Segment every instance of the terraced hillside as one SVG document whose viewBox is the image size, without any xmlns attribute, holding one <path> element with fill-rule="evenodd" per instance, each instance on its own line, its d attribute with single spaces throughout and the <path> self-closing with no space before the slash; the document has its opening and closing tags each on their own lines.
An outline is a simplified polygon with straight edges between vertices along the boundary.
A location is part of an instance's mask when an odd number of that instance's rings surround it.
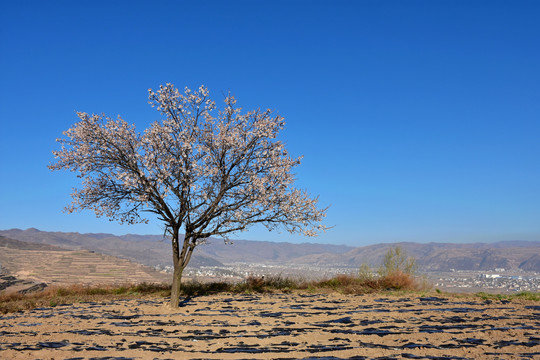
<svg viewBox="0 0 540 360">
<path fill-rule="evenodd" d="M 59 284 L 114 284 L 147 282 L 151 283 L 160 282 L 166 282 L 170 280 L 170 276 L 143 265 L 137 264 L 127 260 L 86 250 L 68 250 L 52 246 L 35 248 L 30 244 L 14 240 L 2 238 L 0 242 L 0 262 L 3 272 L 20 279 L 46 283 L 50 285 Z"/>
</svg>

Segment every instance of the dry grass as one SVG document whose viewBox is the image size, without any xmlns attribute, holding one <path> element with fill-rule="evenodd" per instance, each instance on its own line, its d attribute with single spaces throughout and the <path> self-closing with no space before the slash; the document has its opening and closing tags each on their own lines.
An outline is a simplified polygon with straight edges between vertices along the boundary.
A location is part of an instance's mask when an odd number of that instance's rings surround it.
<svg viewBox="0 0 540 360">
<path fill-rule="evenodd" d="M 222 282 L 205 283 L 191 282 L 183 284 L 182 291 L 184 296 L 199 296 L 223 293 L 271 293 L 275 292 L 288 293 L 294 291 L 325 292 L 330 291 L 340 292 L 346 294 L 392 293 L 399 292 L 421 292 L 426 290 L 426 285 L 410 274 L 400 271 L 395 271 L 384 276 L 365 276 L 339 275 L 331 279 L 320 281 L 310 281 L 300 280 L 279 276 L 257 277 L 249 277 L 245 281 L 233 284 Z M 15 293 L 7 295 L 0 295 L 0 313 L 7 313 L 43 307 L 52 307 L 60 305 L 87 302 L 105 302 L 117 299 L 136 298 L 147 296 L 164 298 L 170 296 L 170 285 L 141 283 L 141 284 L 94 286 L 75 285 L 64 287 L 50 287 L 40 292 L 31 293 L 26 295 Z M 524 294 L 504 295 L 504 299 L 524 299 L 540 301 L 540 294 L 525 293 Z M 480 292 L 477 296 L 483 298 L 488 296 Z M 497 295 L 488 295 L 491 297 L 497 297 Z"/>
<path fill-rule="evenodd" d="M 250 276 L 245 281 L 237 283 L 213 282 L 209 283 L 189 282 L 182 285 L 182 291 L 185 296 L 194 296 L 207 295 L 219 293 L 259 293 L 282 292 L 286 293 L 295 290 L 305 289 L 308 287 L 307 283 L 302 280 L 296 280 L 278 275 L 262 277 L 256 277 Z"/>
<path fill-rule="evenodd" d="M 29 310 L 41 307 L 52 307 L 63 304 L 70 304 L 84 302 L 98 302 L 122 298 L 138 298 L 146 295 L 161 296 L 165 297 L 170 295 L 170 286 L 165 284 L 152 284 L 143 283 L 139 284 L 94 286 L 74 285 L 62 287 L 55 286 L 46 288 L 42 291 L 28 294 L 11 293 L 11 294 L 0 295 L 0 313 L 5 313 L 23 310 Z"/>
<path fill-rule="evenodd" d="M 339 275 L 329 280 L 308 282 L 303 280 L 297 280 L 281 276 L 249 277 L 245 281 L 233 284 L 222 282 L 205 283 L 191 282 L 183 284 L 182 291 L 184 296 L 197 296 L 221 293 L 259 293 L 303 291 L 336 291 L 349 294 L 362 294 L 390 290 L 405 290 L 411 291 L 418 290 L 419 286 L 411 275 L 397 272 L 380 278 L 365 278 L 348 275 Z M 166 284 L 142 284 L 92 286 L 74 285 L 63 287 L 49 287 L 42 291 L 24 295 L 17 293 L 5 295 L 0 295 L 0 313 L 5 313 L 42 307 L 52 307 L 63 304 L 70 304 L 84 302 L 102 302 L 122 298 L 138 298 L 142 296 L 151 296 L 166 297 L 170 296 L 170 286 Z"/>
<path fill-rule="evenodd" d="M 415 291 L 424 290 L 423 288 L 412 275 L 401 271 L 395 271 L 384 276 L 374 277 L 376 276 L 370 277 L 346 275 L 339 275 L 329 280 L 318 282 L 312 285 L 315 289 L 320 288 L 330 288 L 334 290 L 349 294 L 362 294 L 387 291 Z"/>
</svg>

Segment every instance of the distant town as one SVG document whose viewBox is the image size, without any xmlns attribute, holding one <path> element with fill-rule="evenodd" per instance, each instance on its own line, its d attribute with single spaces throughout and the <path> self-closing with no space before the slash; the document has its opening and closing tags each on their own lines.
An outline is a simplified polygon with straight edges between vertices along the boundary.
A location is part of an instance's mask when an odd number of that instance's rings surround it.
<svg viewBox="0 0 540 360">
<path fill-rule="evenodd" d="M 533 272 L 507 271 L 504 269 L 496 269 L 488 272 L 482 271 L 459 271 L 444 273 L 432 273 L 427 275 L 434 287 L 442 290 L 454 292 L 478 292 L 480 291 L 498 293 L 529 292 L 536 292 L 540 291 L 540 274 Z"/>
<path fill-rule="evenodd" d="M 540 273 L 517 270 L 510 271 L 503 268 L 498 268 L 491 271 L 471 271 L 455 270 L 447 272 L 418 272 L 418 277 L 425 280 L 434 289 L 438 289 L 442 291 L 472 293 L 478 292 L 499 293 L 540 292 Z M 250 263 L 236 263 L 225 266 L 202 266 L 198 268 L 187 268 L 185 274 L 188 278 L 204 281 L 220 280 L 225 281 L 240 281 L 250 276 L 258 277 L 267 276 L 278 276 L 299 278 L 308 280 L 330 278 L 339 274 L 355 274 L 359 268 L 343 267 L 328 267 L 308 265 L 287 266 Z M 172 267 L 159 267 L 155 269 L 166 272 L 172 272 Z"/>
</svg>

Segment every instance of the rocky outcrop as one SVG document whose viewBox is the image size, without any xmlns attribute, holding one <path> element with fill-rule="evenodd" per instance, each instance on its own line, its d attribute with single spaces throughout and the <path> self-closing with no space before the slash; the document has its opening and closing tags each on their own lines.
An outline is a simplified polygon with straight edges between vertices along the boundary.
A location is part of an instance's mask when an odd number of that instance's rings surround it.
<svg viewBox="0 0 540 360">
<path fill-rule="evenodd" d="M 21 294 L 26 294 L 42 290 L 46 288 L 48 284 L 41 282 L 36 282 L 29 280 L 18 279 L 14 276 L 4 272 L 0 272 L 0 293 L 10 293 L 17 292 Z"/>
</svg>

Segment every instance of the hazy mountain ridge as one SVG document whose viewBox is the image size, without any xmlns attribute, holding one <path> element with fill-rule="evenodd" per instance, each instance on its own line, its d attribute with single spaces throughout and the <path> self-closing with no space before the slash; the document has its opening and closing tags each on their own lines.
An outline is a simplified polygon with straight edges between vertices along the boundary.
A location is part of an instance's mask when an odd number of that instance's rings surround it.
<svg viewBox="0 0 540 360">
<path fill-rule="evenodd" d="M 0 231 L 0 235 L 10 238 L 32 243 L 48 244 L 65 248 L 72 250 L 85 249 L 95 251 L 104 254 L 115 256 L 151 266 L 168 266 L 172 265 L 171 245 L 163 236 L 157 235 L 142 236 L 140 235 L 128 235 L 118 236 L 103 233 L 95 234 L 91 233 L 87 234 L 59 232 L 46 232 L 31 228 L 26 230 L 14 229 Z M 220 266 L 221 262 L 203 256 L 194 256 L 192 260 L 192 266 L 199 266 L 203 265 L 214 266 Z"/>
<path fill-rule="evenodd" d="M 59 251 L 67 251 L 67 249 L 60 247 L 46 244 L 34 243 L 25 242 L 9 238 L 3 237 L 5 236 L 0 236 L 0 247 L 4 248 L 24 250 L 28 250 Z"/>
<path fill-rule="evenodd" d="M 33 228 L 25 230 L 16 229 L 0 230 L 0 235 L 10 238 L 32 243 L 47 244 L 72 249 L 86 249 L 127 259 L 151 266 L 172 266 L 171 244 L 169 240 L 160 235 L 127 235 L 117 236 L 110 234 L 87 234 L 59 232 L 46 232 Z M 246 262 L 285 263 L 298 257 L 316 253 L 344 253 L 354 248 L 347 246 L 305 243 L 301 244 L 263 242 L 244 240 L 235 240 L 233 244 L 226 244 L 222 239 L 210 238 L 207 243 L 196 248 L 189 267 L 212 266 L 221 266 L 225 263 Z"/>
<path fill-rule="evenodd" d="M 399 246 L 416 259 L 420 271 L 475 270 L 491 270 L 503 268 L 509 270 L 540 271 L 540 241 L 508 241 L 493 243 L 415 243 L 407 242 L 391 244 L 378 244 L 355 248 L 350 246 L 306 243 L 298 244 L 279 242 L 236 240 L 231 244 L 225 244 L 223 240 L 211 238 L 208 243 L 197 247 L 189 267 L 214 266 L 243 262 L 248 263 L 275 264 L 314 265 L 324 267 L 340 266 L 356 268 L 365 263 L 375 267 L 380 264 L 384 255 L 390 247 Z M 86 249 L 131 260 L 147 265 L 171 266 L 171 243 L 160 235 L 127 235 L 117 236 L 110 234 L 89 234 L 54 232 L 44 232 L 32 228 L 26 230 L 14 229 L 0 231 L 0 236 L 32 243 L 51 245 L 69 249 Z"/>
<path fill-rule="evenodd" d="M 373 266 L 377 266 L 381 263 L 384 256 L 390 247 L 399 246 L 416 259 L 419 270 L 426 271 L 473 270 L 491 270 L 503 268 L 509 270 L 519 269 L 529 271 L 540 271 L 540 242 L 535 242 L 517 241 L 519 242 L 479 243 L 464 244 L 456 243 L 428 243 L 424 244 L 410 243 L 380 244 L 356 248 L 340 256 L 325 254 L 300 258 L 296 261 L 323 266 L 330 264 L 353 266 L 364 263 Z"/>
</svg>

